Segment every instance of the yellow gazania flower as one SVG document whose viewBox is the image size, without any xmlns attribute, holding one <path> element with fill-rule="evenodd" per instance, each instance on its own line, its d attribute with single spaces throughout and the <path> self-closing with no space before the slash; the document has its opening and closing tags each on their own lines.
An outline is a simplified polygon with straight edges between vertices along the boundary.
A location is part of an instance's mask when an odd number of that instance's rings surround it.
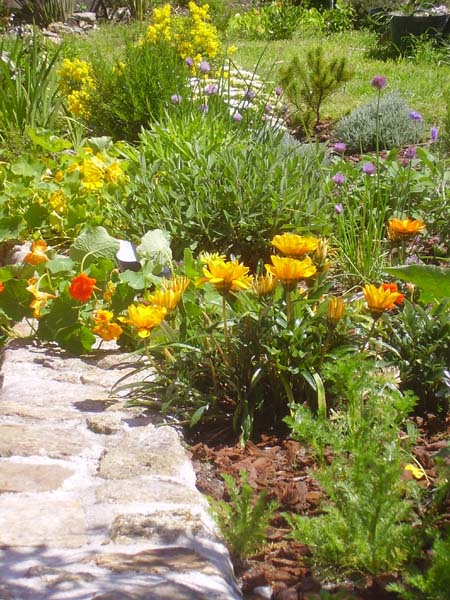
<svg viewBox="0 0 450 600">
<path fill-rule="evenodd" d="M 374 284 L 368 284 L 363 287 L 363 293 L 369 309 L 372 314 L 376 319 L 378 317 L 387 310 L 393 310 L 395 303 L 402 295 L 402 294 L 385 287 L 381 286 L 377 288 Z"/>
<path fill-rule="evenodd" d="M 327 260 L 328 256 L 328 241 L 324 238 L 319 238 L 317 241 L 317 246 L 314 255 L 314 261 L 318 271 L 321 272 L 328 270 L 331 265 L 331 261 Z"/>
<path fill-rule="evenodd" d="M 281 235 L 275 235 L 271 243 L 286 256 L 296 258 L 315 251 L 318 245 L 318 240 L 313 237 L 302 237 L 296 234 L 287 232 Z"/>
<path fill-rule="evenodd" d="M 95 311 L 93 316 L 95 325 L 92 330 L 93 333 L 100 336 L 105 341 L 117 340 L 119 338 L 123 331 L 119 324 L 111 322 L 115 315 L 110 311 L 99 309 Z"/>
<path fill-rule="evenodd" d="M 167 312 L 166 307 L 152 306 L 148 306 L 141 304 L 135 305 L 133 304 L 128 307 L 128 318 L 124 317 L 120 318 L 121 321 L 130 325 L 138 330 L 138 336 L 142 338 L 146 338 L 150 335 L 150 331 L 162 322 Z"/>
<path fill-rule="evenodd" d="M 297 259 L 272 255 L 271 257 L 272 265 L 265 265 L 268 272 L 278 279 L 286 290 L 289 291 L 295 289 L 296 285 L 299 280 L 306 279 L 315 274 L 317 270 L 309 256 L 301 261 Z"/>
<path fill-rule="evenodd" d="M 231 291 L 236 291 L 248 289 L 251 285 L 253 279 L 248 274 L 249 268 L 244 265 L 237 260 L 231 261 L 226 261 L 221 258 L 214 258 L 209 260 L 203 270 L 204 277 L 198 281 L 199 285 L 206 282 L 211 283 L 219 293 L 225 296 Z"/>
<path fill-rule="evenodd" d="M 43 240 L 39 240 L 31 243 L 31 251 L 23 258 L 23 262 L 28 264 L 37 265 L 48 261 L 49 259 L 46 253 L 47 247 L 47 243 Z"/>
<path fill-rule="evenodd" d="M 391 218 L 388 223 L 388 236 L 390 240 L 395 242 L 403 240 L 407 240 L 418 234 L 425 228 L 425 224 L 421 221 L 408 218 L 403 220 L 396 218 Z"/>
<path fill-rule="evenodd" d="M 207 264 L 211 261 L 216 260 L 221 260 L 225 261 L 226 260 L 226 256 L 218 253 L 215 253 L 203 252 L 200 256 L 199 258 L 202 263 Z"/>
<path fill-rule="evenodd" d="M 343 298 L 339 297 L 331 296 L 328 301 L 327 312 L 327 317 L 329 322 L 333 325 L 337 324 L 337 323 L 343 316 L 345 309 L 345 303 Z"/>
<path fill-rule="evenodd" d="M 270 273 L 266 273 L 266 275 L 261 275 L 254 278 L 252 285 L 253 290 L 258 296 L 262 297 L 270 294 L 274 290 L 278 283 L 278 280 Z"/>
<path fill-rule="evenodd" d="M 36 286 L 37 278 L 32 278 L 28 280 L 27 292 L 28 290 L 34 297 L 29 306 L 33 309 L 33 316 L 36 318 L 40 318 L 42 309 L 46 304 L 48 300 L 56 298 L 55 294 L 52 294 L 40 291 Z"/>
<path fill-rule="evenodd" d="M 166 308 L 169 312 L 174 310 L 177 306 L 181 298 L 181 292 L 168 289 L 163 287 L 153 293 L 147 297 L 148 302 L 155 306 L 162 307 Z"/>
</svg>

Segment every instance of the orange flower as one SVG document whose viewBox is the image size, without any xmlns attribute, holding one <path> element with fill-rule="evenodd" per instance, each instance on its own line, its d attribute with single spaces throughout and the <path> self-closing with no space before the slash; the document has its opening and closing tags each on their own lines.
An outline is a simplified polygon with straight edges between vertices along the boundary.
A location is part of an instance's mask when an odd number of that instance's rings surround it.
<svg viewBox="0 0 450 600">
<path fill-rule="evenodd" d="M 388 236 L 391 241 L 395 242 L 409 239 L 421 232 L 425 228 L 425 224 L 421 221 L 409 218 L 403 220 L 396 218 L 391 218 L 388 223 Z"/>
<path fill-rule="evenodd" d="M 118 318 L 123 322 L 137 329 L 138 331 L 138 336 L 142 338 L 146 338 L 150 335 L 150 331 L 162 322 L 167 312 L 166 307 L 152 306 L 146 306 L 142 304 L 135 305 L 133 304 L 128 306 L 128 318 L 124 317 Z"/>
<path fill-rule="evenodd" d="M 49 259 L 46 254 L 47 246 L 46 242 L 43 240 L 39 240 L 31 243 L 31 251 L 24 257 L 23 262 L 28 264 L 37 265 L 48 261 Z"/>
<path fill-rule="evenodd" d="M 402 296 L 402 294 L 396 291 L 392 291 L 389 287 L 384 289 L 382 285 L 378 288 L 372 284 L 368 284 L 363 287 L 363 293 L 369 309 L 373 317 L 377 318 L 385 311 L 394 309 L 396 303 Z"/>
<path fill-rule="evenodd" d="M 343 298 L 339 297 L 331 296 L 329 299 L 327 307 L 327 316 L 328 320 L 332 325 L 336 325 L 343 316 L 345 309 L 345 303 Z"/>
<path fill-rule="evenodd" d="M 216 255 L 210 255 L 213 257 L 208 260 L 207 265 L 203 269 L 204 277 L 197 282 L 197 286 L 207 282 L 213 285 L 220 294 L 225 296 L 231 291 L 236 291 L 248 289 L 251 285 L 253 279 L 248 274 L 249 268 L 244 265 L 237 260 L 230 261 L 226 261 L 221 257 L 216 257 Z"/>
<path fill-rule="evenodd" d="M 0 282 L 0 293 L 4 291 L 5 287 L 3 282 Z"/>
<path fill-rule="evenodd" d="M 398 288 L 396 283 L 384 283 L 380 285 L 383 290 L 389 290 L 390 292 L 398 292 L 398 295 L 399 294 L 398 298 L 394 301 L 394 304 L 401 305 L 403 302 L 404 298 L 404 294 L 403 294 L 399 292 L 398 291 Z M 390 307 L 394 309 L 394 306 Z"/>
<path fill-rule="evenodd" d="M 106 310 L 100 309 L 94 312 L 94 319 L 95 325 L 92 330 L 94 334 L 98 335 L 105 341 L 117 340 L 119 338 L 123 331 L 119 324 L 111 322 L 114 316 L 112 312 Z"/>
<path fill-rule="evenodd" d="M 275 235 L 271 243 L 284 255 L 292 258 L 296 258 L 312 252 L 316 250 L 318 245 L 318 239 L 313 237 L 302 237 L 296 234 L 287 232 L 281 235 Z"/>
<path fill-rule="evenodd" d="M 71 284 L 69 288 L 69 293 L 72 298 L 81 302 L 87 302 L 91 296 L 93 292 L 96 283 L 96 279 L 88 277 L 85 273 L 81 273 L 81 274 L 75 277 L 71 280 Z"/>
<path fill-rule="evenodd" d="M 27 292 L 28 290 L 34 297 L 29 306 L 33 309 L 33 316 L 36 318 L 40 318 L 42 309 L 44 308 L 48 300 L 56 298 L 55 294 L 52 294 L 40 291 L 36 286 L 37 280 L 36 278 L 32 278 L 28 280 Z"/>
<path fill-rule="evenodd" d="M 317 270 L 309 256 L 303 260 L 299 260 L 287 257 L 281 257 L 273 255 L 271 257 L 272 265 L 265 264 L 267 271 L 280 281 L 285 290 L 290 291 L 295 289 L 299 280 L 306 279 L 315 274 Z"/>
</svg>

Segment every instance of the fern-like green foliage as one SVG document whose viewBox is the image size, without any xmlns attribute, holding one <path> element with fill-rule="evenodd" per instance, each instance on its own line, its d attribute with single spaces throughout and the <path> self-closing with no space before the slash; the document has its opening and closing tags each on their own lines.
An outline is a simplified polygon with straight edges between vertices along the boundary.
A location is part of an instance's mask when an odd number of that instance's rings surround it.
<svg viewBox="0 0 450 600">
<path fill-rule="evenodd" d="M 230 474 L 223 475 L 229 497 L 229 503 L 222 500 L 218 501 L 210 499 L 212 513 L 226 542 L 231 555 L 234 559 L 241 559 L 252 555 L 264 544 L 266 531 L 273 513 L 279 505 L 274 501 L 268 501 L 266 489 L 256 497 L 253 489 L 248 482 L 248 474 L 244 471 L 240 471 L 240 484 L 239 486 Z"/>
<path fill-rule="evenodd" d="M 290 61 L 280 72 L 280 82 L 290 103 L 295 107 L 297 120 L 301 120 L 300 115 L 305 112 L 305 108 L 313 115 L 317 124 L 320 120 L 320 112 L 323 102 L 339 89 L 344 83 L 350 80 L 353 74 L 345 57 L 333 57 L 329 59 L 325 56 L 322 46 L 318 46 L 308 51 L 304 61 L 297 55 L 293 56 Z"/>
<path fill-rule="evenodd" d="M 378 135 L 379 148 L 384 148 L 388 149 L 416 143 L 420 140 L 423 133 L 423 124 L 409 117 L 410 110 L 405 100 L 396 91 L 381 96 L 378 105 L 378 97 L 375 97 L 365 104 L 357 108 L 338 122 L 334 132 L 336 138 L 346 143 L 349 151 L 366 151 L 375 149 Z M 378 121 L 378 133 L 377 132 L 377 119 Z"/>
</svg>

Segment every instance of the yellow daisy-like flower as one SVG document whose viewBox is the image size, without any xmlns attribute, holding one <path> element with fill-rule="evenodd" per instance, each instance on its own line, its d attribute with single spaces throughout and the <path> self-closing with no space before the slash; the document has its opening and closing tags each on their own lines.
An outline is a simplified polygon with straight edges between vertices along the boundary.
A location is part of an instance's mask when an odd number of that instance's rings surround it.
<svg viewBox="0 0 450 600">
<path fill-rule="evenodd" d="M 403 220 L 396 218 L 391 218 L 388 223 L 388 236 L 390 240 L 395 242 L 410 239 L 422 231 L 425 227 L 425 225 L 422 221 L 409 218 Z"/>
<path fill-rule="evenodd" d="M 153 329 L 161 323 L 167 313 L 167 309 L 164 307 L 140 304 L 136 305 L 133 304 L 128 307 L 128 318 L 124 317 L 120 318 L 121 321 L 137 329 L 138 331 L 138 336 L 142 338 L 147 338 L 150 334 L 151 330 Z"/>
<path fill-rule="evenodd" d="M 271 243 L 284 255 L 292 258 L 296 258 L 315 251 L 318 245 L 318 239 L 313 237 L 302 237 L 296 234 L 287 232 L 281 235 L 275 235 Z"/>
<path fill-rule="evenodd" d="M 149 302 L 153 305 L 161 307 L 165 307 L 169 312 L 174 310 L 177 306 L 180 300 L 182 295 L 180 291 L 176 291 L 169 289 L 163 287 L 153 293 L 147 297 L 148 302 Z"/>
<path fill-rule="evenodd" d="M 257 295 L 261 297 L 269 295 L 274 290 L 278 283 L 278 280 L 270 273 L 266 273 L 266 275 L 261 275 L 254 278 L 252 285 L 252 289 Z"/>
<path fill-rule="evenodd" d="M 23 258 L 23 262 L 28 264 L 37 265 L 48 261 L 49 259 L 46 253 L 47 247 L 47 243 L 43 240 L 40 240 L 32 242 L 31 247 L 31 251 Z"/>
<path fill-rule="evenodd" d="M 331 296 L 328 301 L 327 312 L 327 316 L 328 320 L 332 325 L 336 325 L 343 316 L 345 309 L 345 303 L 343 298 L 339 297 Z"/>
<path fill-rule="evenodd" d="M 249 268 L 244 265 L 237 260 L 231 261 L 226 261 L 220 258 L 211 258 L 203 269 L 204 278 L 198 280 L 198 285 L 208 282 L 213 285 L 220 294 L 225 296 L 231 291 L 236 291 L 248 289 L 252 283 L 252 278 L 248 274 Z"/>
<path fill-rule="evenodd" d="M 202 263 L 207 264 L 211 261 L 217 260 L 221 260 L 225 261 L 226 260 L 226 256 L 218 253 L 213 253 L 205 252 L 201 254 L 199 258 Z"/>
<path fill-rule="evenodd" d="M 99 309 L 93 315 L 95 325 L 92 330 L 93 333 L 100 336 L 105 341 L 117 340 L 122 335 L 123 331 L 119 324 L 111 322 L 115 315 L 110 311 Z"/>
<path fill-rule="evenodd" d="M 52 294 L 40 291 L 36 286 L 37 280 L 36 278 L 32 278 L 28 280 L 28 285 L 26 289 L 33 295 L 33 299 L 29 305 L 33 310 L 33 317 L 40 318 L 42 310 L 46 305 L 48 300 L 56 298 L 55 294 Z"/>
<path fill-rule="evenodd" d="M 375 319 L 387 310 L 392 310 L 395 306 L 396 301 L 403 296 L 400 292 L 393 291 L 388 287 L 382 285 L 378 288 L 372 284 L 368 284 L 363 287 L 363 293 L 368 307 Z"/>
<path fill-rule="evenodd" d="M 84 188 L 95 191 L 103 187 L 104 181 L 104 172 L 102 167 L 97 164 L 94 159 L 85 159 L 79 169 L 82 176 L 82 183 Z"/>
<path fill-rule="evenodd" d="M 278 279 L 281 283 L 286 291 L 294 290 L 298 281 L 308 278 L 315 274 L 317 270 L 309 256 L 302 260 L 286 257 L 281 257 L 273 255 L 271 257 L 272 265 L 265 265 L 268 272 Z"/>
</svg>

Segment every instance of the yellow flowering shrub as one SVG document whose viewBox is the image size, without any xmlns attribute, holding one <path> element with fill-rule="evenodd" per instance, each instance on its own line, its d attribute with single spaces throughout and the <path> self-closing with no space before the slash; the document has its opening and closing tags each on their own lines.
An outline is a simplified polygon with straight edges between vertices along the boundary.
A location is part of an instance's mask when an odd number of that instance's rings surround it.
<svg viewBox="0 0 450 600">
<path fill-rule="evenodd" d="M 90 114 L 90 110 L 89 106 L 91 99 L 91 94 L 95 87 L 92 66 L 86 61 L 77 58 L 73 60 L 65 58 L 58 72 L 60 90 L 67 100 L 67 108 L 70 113 L 77 117 L 85 119 L 89 118 Z"/>
</svg>

